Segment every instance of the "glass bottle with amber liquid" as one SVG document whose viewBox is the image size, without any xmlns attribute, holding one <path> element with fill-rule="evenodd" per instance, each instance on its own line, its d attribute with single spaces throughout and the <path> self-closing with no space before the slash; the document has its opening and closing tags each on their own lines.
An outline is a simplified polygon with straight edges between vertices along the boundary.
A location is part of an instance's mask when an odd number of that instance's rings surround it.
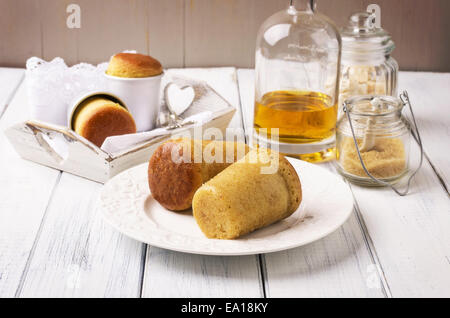
<svg viewBox="0 0 450 318">
<path fill-rule="evenodd" d="M 319 162 L 335 158 L 335 131 L 337 118 L 341 52 L 341 39 L 337 28 L 329 18 L 317 12 L 313 0 L 290 1 L 288 8 L 275 14 L 266 20 L 260 28 L 257 38 L 255 65 L 255 99 L 253 144 L 257 146 L 265 145 L 287 155 L 311 162 Z"/>
</svg>

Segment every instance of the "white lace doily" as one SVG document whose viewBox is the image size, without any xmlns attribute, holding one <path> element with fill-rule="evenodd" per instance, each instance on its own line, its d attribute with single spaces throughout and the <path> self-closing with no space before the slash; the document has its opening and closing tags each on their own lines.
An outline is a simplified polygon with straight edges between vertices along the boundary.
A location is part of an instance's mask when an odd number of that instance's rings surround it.
<svg viewBox="0 0 450 318">
<path fill-rule="evenodd" d="M 26 67 L 26 80 L 31 119 L 36 119 L 51 123 L 65 126 L 67 123 L 67 114 L 68 108 L 75 99 L 81 95 L 93 90 L 102 91 L 106 90 L 105 78 L 103 75 L 107 67 L 108 63 L 101 63 L 96 66 L 86 63 L 81 63 L 68 68 L 63 59 L 58 57 L 49 62 L 47 62 L 37 57 L 33 57 L 27 60 Z"/>
</svg>

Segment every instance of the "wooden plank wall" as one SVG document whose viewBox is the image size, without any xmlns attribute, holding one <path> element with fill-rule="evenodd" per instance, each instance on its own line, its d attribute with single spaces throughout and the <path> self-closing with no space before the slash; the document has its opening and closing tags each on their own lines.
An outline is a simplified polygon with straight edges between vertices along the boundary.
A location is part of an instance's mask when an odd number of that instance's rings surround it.
<svg viewBox="0 0 450 318">
<path fill-rule="evenodd" d="M 60 55 L 71 65 L 81 61 L 95 63 L 105 61 L 114 53 L 127 49 L 133 49 L 150 54 L 161 60 L 165 67 L 228 66 L 253 67 L 255 39 L 259 25 L 271 14 L 286 7 L 289 0 L 0 0 L 0 66 L 24 67 L 27 57 L 38 56 L 48 60 Z M 344 25 L 349 15 L 354 12 L 364 10 L 371 3 L 380 4 L 382 11 L 382 24 L 392 35 L 397 46 L 394 55 L 403 70 L 450 71 L 450 1 L 446 0 L 318 0 L 318 9 L 330 17 L 340 26 Z M 66 25 L 66 8 L 71 2 L 81 6 L 81 29 L 69 29 Z"/>
</svg>

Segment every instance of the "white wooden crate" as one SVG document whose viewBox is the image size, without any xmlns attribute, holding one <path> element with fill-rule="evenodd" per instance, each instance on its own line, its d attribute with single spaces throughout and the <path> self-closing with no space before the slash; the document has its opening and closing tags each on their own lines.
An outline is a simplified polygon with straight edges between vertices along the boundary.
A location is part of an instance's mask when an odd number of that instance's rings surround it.
<svg viewBox="0 0 450 318">
<path fill-rule="evenodd" d="M 51 124 L 35 120 L 30 120 L 13 125 L 5 130 L 5 134 L 17 152 L 22 158 L 95 181 L 103 183 L 122 171 L 134 166 L 148 161 L 155 149 L 172 135 L 189 132 L 193 134 L 194 127 L 179 128 L 172 131 L 172 134 L 154 138 L 150 140 L 133 146 L 118 153 L 110 154 L 104 151 L 86 139 L 80 136 L 67 127 Z M 178 78 L 181 84 L 191 84 L 197 92 L 191 108 L 204 109 L 209 106 L 214 110 L 211 120 L 201 125 L 202 130 L 210 128 L 219 128 L 224 134 L 236 110 L 230 104 L 205 82 L 183 78 Z M 207 95 L 206 101 L 201 99 Z"/>
</svg>

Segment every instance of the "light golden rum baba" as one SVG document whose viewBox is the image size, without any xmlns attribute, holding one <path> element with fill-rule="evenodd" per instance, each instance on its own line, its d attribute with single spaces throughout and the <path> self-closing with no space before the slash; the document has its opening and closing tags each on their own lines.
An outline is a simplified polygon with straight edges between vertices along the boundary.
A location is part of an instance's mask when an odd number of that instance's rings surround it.
<svg viewBox="0 0 450 318">
<path fill-rule="evenodd" d="M 75 132 L 87 139 L 100 148 L 107 137 L 126 134 L 136 133 L 136 126 L 133 118 L 126 108 L 108 99 L 99 97 L 91 97 L 84 101 L 77 109 L 73 117 L 72 122 L 73 128 Z"/>
<path fill-rule="evenodd" d="M 194 217 L 201 230 L 208 238 L 223 239 L 234 239 L 258 229 L 272 224 L 289 216 L 297 210 L 302 200 L 302 193 L 300 180 L 294 168 L 282 155 L 271 151 L 252 150 L 243 158 L 221 172 L 198 189 L 194 196 L 192 204 Z M 278 160 L 278 170 L 271 174 L 263 174 L 261 168 L 267 166 L 268 160 Z M 258 162 L 253 162 L 249 159 L 257 154 Z"/>
<path fill-rule="evenodd" d="M 150 56 L 136 53 L 118 53 L 112 57 L 109 63 L 106 73 L 107 74 L 112 76 L 128 78 L 139 78 L 150 77 L 160 75 L 163 71 L 161 63 L 157 60 Z"/>
<path fill-rule="evenodd" d="M 192 199 L 197 189 L 204 183 L 235 162 L 243 157 L 249 150 L 248 146 L 242 143 L 217 141 L 197 140 L 186 138 L 168 140 L 156 149 L 149 162 L 148 169 L 148 183 L 153 198 L 166 208 L 173 211 L 182 211 L 190 208 L 192 204 Z M 215 149 L 222 149 L 222 157 L 215 162 L 205 162 L 203 155 L 198 162 L 194 162 L 194 149 L 197 148 L 199 154 L 203 154 L 208 146 L 207 153 L 215 154 Z M 189 156 L 192 162 L 174 162 L 172 156 L 172 152 L 175 152 L 180 159 L 183 158 L 185 152 L 189 151 Z"/>
</svg>

